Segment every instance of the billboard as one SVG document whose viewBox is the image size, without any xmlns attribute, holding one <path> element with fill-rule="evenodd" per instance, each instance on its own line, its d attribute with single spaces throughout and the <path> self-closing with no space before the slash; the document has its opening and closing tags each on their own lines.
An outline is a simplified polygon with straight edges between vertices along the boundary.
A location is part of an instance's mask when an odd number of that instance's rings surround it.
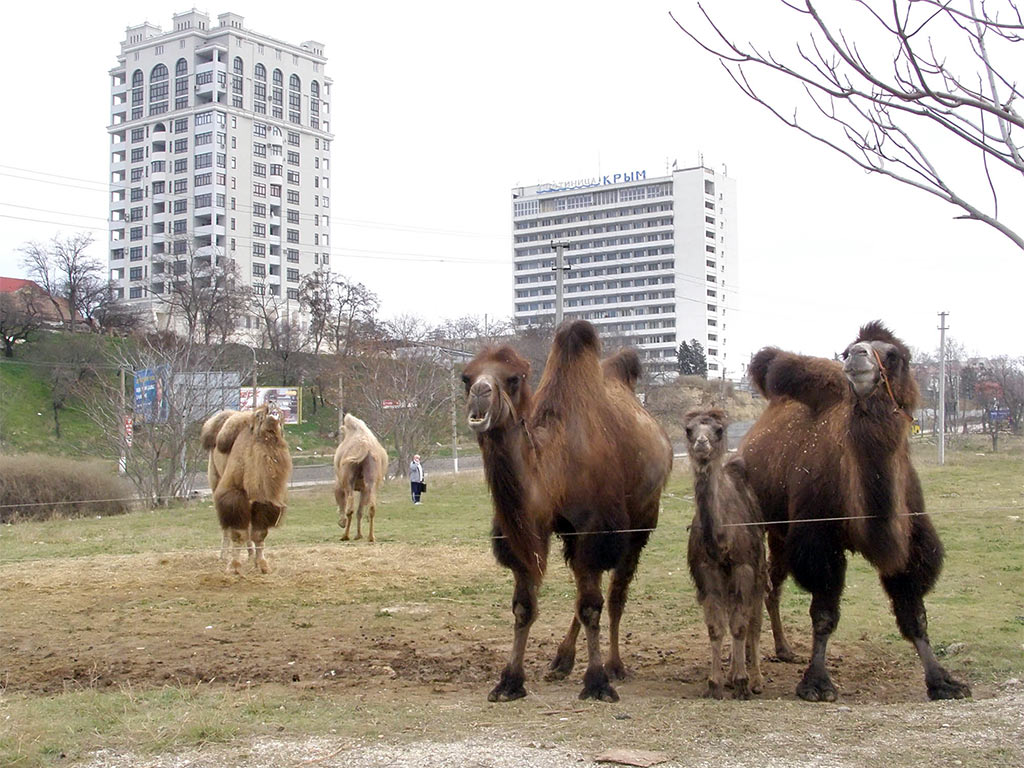
<svg viewBox="0 0 1024 768">
<path fill-rule="evenodd" d="M 148 421 L 162 422 L 166 421 L 169 413 L 169 403 L 165 395 L 170 375 L 170 367 L 165 365 L 151 368 L 141 369 L 134 372 L 134 410 L 137 415 Z"/>
<path fill-rule="evenodd" d="M 256 392 L 256 407 L 272 402 L 276 403 L 282 414 L 284 424 L 299 424 L 301 417 L 301 390 L 297 387 L 257 387 Z M 253 410 L 253 387 L 242 387 L 239 391 L 239 411 Z"/>
<path fill-rule="evenodd" d="M 183 418 L 187 421 L 200 421 L 220 410 L 227 408 L 238 409 L 238 395 L 241 378 L 237 372 L 203 371 L 173 373 L 169 365 L 163 365 L 134 371 L 134 413 L 139 420 L 160 423 L 166 422 L 173 412 L 175 419 Z"/>
</svg>

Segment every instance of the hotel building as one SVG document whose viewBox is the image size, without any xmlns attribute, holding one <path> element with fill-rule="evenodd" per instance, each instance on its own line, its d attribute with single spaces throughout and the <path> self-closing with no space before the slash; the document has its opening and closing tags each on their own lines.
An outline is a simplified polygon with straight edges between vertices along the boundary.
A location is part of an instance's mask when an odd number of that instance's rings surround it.
<svg viewBox="0 0 1024 768">
<path fill-rule="evenodd" d="M 703 166 L 672 171 L 670 175 L 654 178 L 642 171 L 513 188 L 514 316 L 517 328 L 553 323 L 555 312 L 555 242 L 566 243 L 563 297 L 564 319 L 581 318 L 592 321 L 608 345 L 628 344 L 637 347 L 648 371 L 675 371 L 679 344 L 696 338 L 706 350 L 709 378 L 740 374 L 741 360 L 730 358 L 728 340 L 739 285 L 736 181 Z"/>
<path fill-rule="evenodd" d="M 158 326 L 172 321 L 161 298 L 173 277 L 192 273 L 192 265 L 224 265 L 233 262 L 243 285 L 280 303 L 296 318 L 300 280 L 330 260 L 331 80 L 326 75 L 323 45 L 311 40 L 295 46 L 246 29 L 241 15 L 222 13 L 214 26 L 206 14 L 195 10 L 174 15 L 169 32 L 147 22 L 127 29 L 117 64 L 111 71 L 109 271 L 115 295 L 129 303 L 151 309 Z M 250 327 L 253 317 L 238 318 L 239 329 Z"/>
</svg>

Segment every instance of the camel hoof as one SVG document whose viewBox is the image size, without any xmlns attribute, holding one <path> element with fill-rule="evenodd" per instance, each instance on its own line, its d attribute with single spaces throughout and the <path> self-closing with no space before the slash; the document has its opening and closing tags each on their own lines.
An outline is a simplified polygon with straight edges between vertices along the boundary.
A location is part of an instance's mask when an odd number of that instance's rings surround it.
<svg viewBox="0 0 1024 768">
<path fill-rule="evenodd" d="M 354 540 L 359 540 L 363 538 L 361 534 L 357 534 L 354 538 Z"/>
<path fill-rule="evenodd" d="M 626 670 L 621 660 L 616 662 L 606 662 L 604 666 L 606 673 L 611 680 L 622 681 L 626 680 L 628 675 Z"/>
<path fill-rule="evenodd" d="M 763 678 L 759 677 L 751 680 L 750 687 L 751 693 L 756 694 L 761 694 L 763 691 Z"/>
<path fill-rule="evenodd" d="M 786 647 L 778 648 L 777 646 L 775 653 L 775 660 L 784 663 L 799 663 L 800 660 L 794 652 L 790 648 Z"/>
<path fill-rule="evenodd" d="M 349 541 L 350 539 L 349 535 L 348 534 L 344 534 L 341 538 L 341 541 Z"/>
<path fill-rule="evenodd" d="M 493 702 L 504 702 L 511 701 L 522 698 L 526 696 L 525 679 L 521 673 L 517 674 L 511 673 L 507 670 L 503 670 L 501 677 L 498 683 L 488 695 L 488 701 Z"/>
<path fill-rule="evenodd" d="M 575 659 L 574 655 L 568 655 L 564 656 L 559 652 L 552 661 L 544 677 L 548 681 L 559 681 L 565 679 L 571 672 L 574 666 Z"/>
<path fill-rule="evenodd" d="M 268 574 L 271 570 L 268 563 L 264 560 L 257 561 L 257 566 L 259 570 L 262 574 Z"/>
<path fill-rule="evenodd" d="M 932 700 L 941 700 L 970 698 L 972 695 L 969 685 L 956 680 L 949 675 L 945 670 L 941 670 L 941 675 L 938 679 L 932 680 L 927 682 L 928 697 Z"/>
<path fill-rule="evenodd" d="M 370 543 L 375 543 L 376 540 L 374 536 L 373 537 L 372 535 L 367 538 L 367 542 Z"/>
<path fill-rule="evenodd" d="M 709 679 L 706 690 L 703 694 L 703 698 L 708 698 L 720 700 L 724 698 L 724 688 L 722 684 Z"/>
<path fill-rule="evenodd" d="M 241 563 L 236 560 L 229 563 L 226 570 L 227 574 L 241 575 Z"/>
<path fill-rule="evenodd" d="M 796 689 L 797 696 L 805 701 L 816 702 L 834 702 L 837 698 L 837 690 L 826 673 L 820 675 L 812 673 L 808 670 Z"/>
<path fill-rule="evenodd" d="M 740 678 L 733 681 L 733 698 L 739 700 L 749 700 L 751 697 L 751 692 L 748 678 Z"/>
<path fill-rule="evenodd" d="M 588 669 L 584 676 L 584 687 L 578 697 L 582 700 L 593 699 L 611 703 L 619 701 L 619 695 L 611 685 L 603 666 L 594 670 Z"/>
</svg>

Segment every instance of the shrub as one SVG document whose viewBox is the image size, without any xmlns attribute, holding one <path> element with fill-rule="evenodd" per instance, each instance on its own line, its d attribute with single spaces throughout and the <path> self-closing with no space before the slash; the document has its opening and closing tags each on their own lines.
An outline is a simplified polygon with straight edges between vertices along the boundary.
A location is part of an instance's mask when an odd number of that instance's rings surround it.
<svg viewBox="0 0 1024 768">
<path fill-rule="evenodd" d="M 130 510 L 132 493 L 129 485 L 112 474 L 108 464 L 94 461 L 80 461 L 34 454 L 0 456 L 0 522 L 121 514 Z"/>
</svg>

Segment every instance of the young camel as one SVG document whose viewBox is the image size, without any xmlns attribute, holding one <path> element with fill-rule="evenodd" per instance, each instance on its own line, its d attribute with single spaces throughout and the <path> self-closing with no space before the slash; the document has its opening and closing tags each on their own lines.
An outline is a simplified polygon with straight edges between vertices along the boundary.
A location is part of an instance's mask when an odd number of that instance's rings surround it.
<svg viewBox="0 0 1024 768">
<path fill-rule="evenodd" d="M 369 527 L 368 538 L 371 543 L 375 541 L 374 528 L 377 491 L 387 472 L 388 456 L 386 451 L 366 424 L 351 414 L 346 414 L 343 423 L 343 435 L 334 457 L 336 477 L 334 490 L 339 516 L 338 524 L 344 527 L 343 541 L 348 541 L 354 511 L 357 523 L 356 539 L 362 539 L 361 524 L 364 510 L 368 512 Z M 357 490 L 360 495 L 358 507 L 354 504 Z"/>
<path fill-rule="evenodd" d="M 749 699 L 752 692 L 760 694 L 763 684 L 760 663 L 759 642 L 762 616 L 761 605 L 766 593 L 767 573 L 760 511 L 755 497 L 747 482 L 742 460 L 736 457 L 726 460 L 726 413 L 716 408 L 689 411 L 686 415 L 686 435 L 689 447 L 688 454 L 693 473 L 696 510 L 689 537 L 688 564 L 697 589 L 697 599 L 703 608 L 711 645 L 710 671 L 706 696 L 718 699 L 723 697 L 721 654 L 723 638 L 727 631 L 732 637 L 731 664 L 729 678 L 735 699 Z M 751 667 L 749 679 L 746 664 L 749 657 Z"/>
</svg>

